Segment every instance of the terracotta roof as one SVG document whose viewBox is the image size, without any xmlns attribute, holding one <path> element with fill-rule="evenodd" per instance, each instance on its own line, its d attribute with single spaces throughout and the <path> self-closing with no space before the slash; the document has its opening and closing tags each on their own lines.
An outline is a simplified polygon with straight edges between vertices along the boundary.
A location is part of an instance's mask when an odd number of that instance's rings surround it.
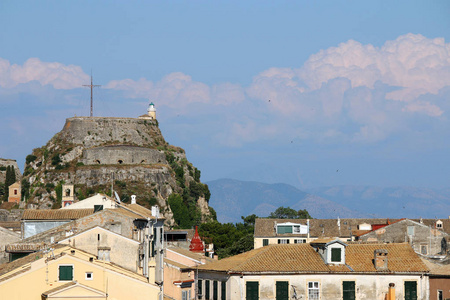
<svg viewBox="0 0 450 300">
<path fill-rule="evenodd" d="M 12 229 L 14 231 L 21 231 L 21 225 L 20 221 L 1 221 L 0 223 L 0 227 L 2 227 L 8 229 Z"/>
<path fill-rule="evenodd" d="M 174 266 L 180 269 L 183 269 L 188 268 L 190 267 L 186 265 L 170 259 L 164 258 L 164 263 L 167 264 Z"/>
<path fill-rule="evenodd" d="M 433 276 L 440 276 L 438 275 L 445 276 L 450 276 L 450 264 L 445 264 L 445 265 L 433 262 L 424 258 L 421 258 L 423 262 L 430 270 L 430 275 Z"/>
<path fill-rule="evenodd" d="M 73 220 L 81 218 L 90 215 L 94 213 L 94 209 L 64 209 L 46 210 L 42 210 L 28 209 L 23 212 L 22 220 Z"/>
<path fill-rule="evenodd" d="M 5 246 L 5 251 L 8 252 L 35 252 L 44 249 L 45 247 L 44 243 L 13 243 Z"/>
<path fill-rule="evenodd" d="M 204 265 L 199 267 L 198 270 L 217 271 L 221 271 L 231 273 L 305 273 L 350 273 L 354 272 L 371 273 L 420 273 L 427 272 L 428 269 L 409 245 L 405 243 L 403 244 L 351 244 L 346 247 L 346 265 L 327 265 L 311 245 L 307 244 L 290 244 L 270 245 L 241 254 Z M 377 271 L 373 265 L 374 253 L 375 249 L 384 249 L 388 250 L 388 271 Z"/>
<path fill-rule="evenodd" d="M 190 258 L 194 260 L 200 261 L 201 259 L 205 259 L 207 263 L 208 262 L 210 262 L 217 261 L 212 258 L 206 256 L 202 253 L 195 253 L 183 248 L 175 247 L 171 247 L 166 249 L 177 253 Z"/>
</svg>

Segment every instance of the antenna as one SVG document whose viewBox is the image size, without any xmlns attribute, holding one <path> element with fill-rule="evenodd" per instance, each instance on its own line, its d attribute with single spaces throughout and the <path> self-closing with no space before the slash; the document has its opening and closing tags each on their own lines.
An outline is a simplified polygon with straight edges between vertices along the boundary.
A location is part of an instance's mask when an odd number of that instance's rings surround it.
<svg viewBox="0 0 450 300">
<path fill-rule="evenodd" d="M 90 105 L 90 117 L 93 117 L 93 88 L 95 87 L 99 87 L 102 85 L 93 85 L 93 80 L 92 71 L 91 73 L 91 84 L 89 85 L 84 85 L 82 86 L 89 87 L 90 87 L 91 92 Z"/>
</svg>

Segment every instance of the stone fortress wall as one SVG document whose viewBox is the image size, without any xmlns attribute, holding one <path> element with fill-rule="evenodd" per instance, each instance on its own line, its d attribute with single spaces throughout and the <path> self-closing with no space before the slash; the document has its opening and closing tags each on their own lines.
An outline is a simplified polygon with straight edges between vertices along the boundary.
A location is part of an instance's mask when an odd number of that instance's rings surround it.
<svg viewBox="0 0 450 300">
<path fill-rule="evenodd" d="M 127 145 L 116 145 L 114 146 L 106 146 L 87 149 L 83 151 L 83 155 L 80 161 L 85 165 L 106 164 L 108 165 L 113 164 L 138 164 L 142 165 L 155 164 L 167 164 L 164 152 L 159 150 Z"/>
</svg>

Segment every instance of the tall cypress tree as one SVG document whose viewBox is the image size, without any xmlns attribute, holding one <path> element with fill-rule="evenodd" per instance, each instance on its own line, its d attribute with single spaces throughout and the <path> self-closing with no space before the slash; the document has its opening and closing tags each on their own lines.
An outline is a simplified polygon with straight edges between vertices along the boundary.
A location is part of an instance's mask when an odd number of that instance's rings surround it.
<svg viewBox="0 0 450 300">
<path fill-rule="evenodd" d="M 7 166 L 5 180 L 5 193 L 4 200 L 7 201 L 8 201 L 9 193 L 9 186 L 15 183 L 16 179 L 14 166 Z"/>
</svg>

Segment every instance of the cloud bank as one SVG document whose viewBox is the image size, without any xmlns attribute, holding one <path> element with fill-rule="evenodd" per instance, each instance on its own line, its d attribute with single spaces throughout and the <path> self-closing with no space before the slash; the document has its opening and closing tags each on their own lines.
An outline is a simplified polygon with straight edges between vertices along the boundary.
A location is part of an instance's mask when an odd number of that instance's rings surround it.
<svg viewBox="0 0 450 300">
<path fill-rule="evenodd" d="M 270 68 L 256 75 L 248 86 L 228 82 L 210 85 L 195 80 L 189 75 L 179 72 L 169 74 L 155 82 L 144 78 L 137 80 L 126 79 L 112 80 L 101 88 L 119 94 L 124 98 L 130 98 L 145 102 L 149 100 L 155 102 L 158 107 L 165 107 L 169 118 L 180 114 L 181 110 L 188 111 L 186 123 L 195 119 L 199 127 L 214 128 L 210 135 L 203 137 L 213 143 L 234 147 L 264 141 L 289 138 L 314 141 L 320 143 L 371 143 L 385 140 L 390 137 L 421 130 L 420 125 L 435 119 L 443 125 L 447 123 L 446 113 L 450 91 L 450 45 L 441 38 L 430 39 L 418 34 L 406 34 L 379 47 L 351 40 L 311 55 L 303 65 L 297 68 Z M 44 62 L 36 58 L 30 58 L 22 66 L 12 65 L 6 60 L 0 58 L 0 87 L 4 89 L 16 88 L 32 81 L 58 89 L 73 89 L 89 82 L 89 76 L 78 66 Z M 199 122 L 200 114 L 214 116 Z"/>
</svg>

